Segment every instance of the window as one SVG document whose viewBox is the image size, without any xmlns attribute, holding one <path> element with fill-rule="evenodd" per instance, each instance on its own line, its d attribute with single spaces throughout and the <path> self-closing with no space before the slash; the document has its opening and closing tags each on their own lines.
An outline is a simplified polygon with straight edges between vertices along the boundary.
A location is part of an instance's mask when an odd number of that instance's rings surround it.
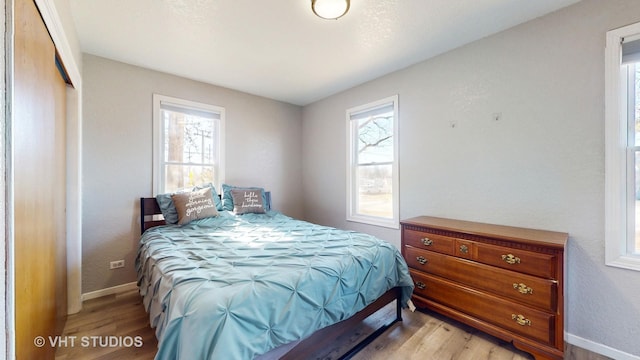
<svg viewBox="0 0 640 360">
<path fill-rule="evenodd" d="M 398 95 L 347 110 L 348 136 L 348 183 L 347 220 L 394 228 L 399 228 L 398 171 L 398 142 L 397 138 L 398 118 Z"/>
<path fill-rule="evenodd" d="M 629 269 L 640 270 L 640 23 L 607 32 L 606 42 L 605 75 L 605 154 L 606 158 L 605 187 L 605 238 L 606 264 Z"/>
<path fill-rule="evenodd" d="M 176 191 L 180 189 L 206 183 L 212 183 L 219 189 L 223 180 L 224 118 L 225 113 L 224 108 L 155 94 L 153 98 L 154 116 L 154 152 L 154 190 L 156 194 Z"/>
</svg>

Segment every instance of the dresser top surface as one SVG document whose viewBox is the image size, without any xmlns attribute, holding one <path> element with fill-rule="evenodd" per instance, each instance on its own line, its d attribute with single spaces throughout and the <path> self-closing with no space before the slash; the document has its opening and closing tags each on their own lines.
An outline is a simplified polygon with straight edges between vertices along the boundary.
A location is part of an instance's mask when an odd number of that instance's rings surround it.
<svg viewBox="0 0 640 360">
<path fill-rule="evenodd" d="M 543 230 L 516 227 L 483 223 L 468 221 L 426 216 L 420 216 L 400 221 L 402 225 L 410 225 L 448 231 L 465 233 L 480 236 L 510 240 L 538 243 L 555 247 L 564 248 L 568 237 L 567 233 Z"/>
</svg>

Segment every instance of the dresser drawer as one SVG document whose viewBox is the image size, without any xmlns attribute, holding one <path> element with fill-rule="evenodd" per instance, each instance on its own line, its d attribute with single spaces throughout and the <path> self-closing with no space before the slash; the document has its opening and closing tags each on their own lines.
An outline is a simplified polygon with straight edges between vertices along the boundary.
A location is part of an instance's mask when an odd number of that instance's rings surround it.
<svg viewBox="0 0 640 360">
<path fill-rule="evenodd" d="M 446 254 L 454 254 L 454 249 L 455 238 L 448 237 L 440 235 L 433 234 L 425 232 L 406 229 L 403 232 L 403 237 L 405 244 L 418 248 L 426 249 Z"/>
<path fill-rule="evenodd" d="M 556 302 L 557 296 L 557 282 L 490 266 L 463 259 L 409 247 L 405 247 L 405 254 L 406 260 L 409 267 L 455 281 L 473 287 L 491 292 L 495 294 L 509 298 L 522 303 L 550 311 L 555 311 L 557 306 Z"/>
<path fill-rule="evenodd" d="M 553 345 L 555 337 L 554 326 L 555 318 L 554 314 L 542 311 L 479 291 L 430 275 L 410 270 L 415 286 L 414 295 L 440 303 L 448 307 L 509 330 L 540 342 Z"/>
<path fill-rule="evenodd" d="M 557 279 L 556 259 L 554 255 L 539 253 L 487 244 L 477 243 L 476 248 L 475 260 L 487 264 L 497 266 L 502 268 L 533 275 L 551 279 Z"/>
</svg>

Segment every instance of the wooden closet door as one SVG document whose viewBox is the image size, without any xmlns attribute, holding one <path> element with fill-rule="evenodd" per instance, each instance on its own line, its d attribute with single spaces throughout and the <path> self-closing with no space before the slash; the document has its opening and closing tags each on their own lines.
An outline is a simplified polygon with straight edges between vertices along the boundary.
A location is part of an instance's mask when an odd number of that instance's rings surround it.
<svg viewBox="0 0 640 360">
<path fill-rule="evenodd" d="M 18 359 L 45 359 L 54 357 L 55 349 L 49 345 L 48 337 L 57 335 L 62 330 L 66 313 L 66 301 L 65 160 L 65 102 L 66 86 L 55 64 L 55 48 L 33 0 L 16 0 L 14 7 L 14 87 L 12 107 L 13 116 L 12 129 L 13 138 L 14 200 L 14 234 L 16 353 Z M 48 342 L 42 347 L 35 346 L 34 339 L 42 335 Z"/>
</svg>

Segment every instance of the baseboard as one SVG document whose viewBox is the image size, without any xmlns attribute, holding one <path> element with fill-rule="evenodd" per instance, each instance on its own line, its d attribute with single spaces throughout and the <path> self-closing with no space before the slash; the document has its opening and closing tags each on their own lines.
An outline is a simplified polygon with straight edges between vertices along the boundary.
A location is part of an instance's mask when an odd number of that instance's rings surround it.
<svg viewBox="0 0 640 360">
<path fill-rule="evenodd" d="M 568 343 L 593 352 L 618 360 L 640 360 L 640 356 L 635 355 L 624 352 L 599 343 L 594 342 L 569 333 L 565 333 L 566 337 L 565 339 Z"/>
<path fill-rule="evenodd" d="M 138 287 L 135 281 L 130 283 L 124 284 L 112 287 L 90 292 L 82 294 L 82 301 L 84 301 L 109 295 L 116 294 L 136 289 Z"/>
</svg>

